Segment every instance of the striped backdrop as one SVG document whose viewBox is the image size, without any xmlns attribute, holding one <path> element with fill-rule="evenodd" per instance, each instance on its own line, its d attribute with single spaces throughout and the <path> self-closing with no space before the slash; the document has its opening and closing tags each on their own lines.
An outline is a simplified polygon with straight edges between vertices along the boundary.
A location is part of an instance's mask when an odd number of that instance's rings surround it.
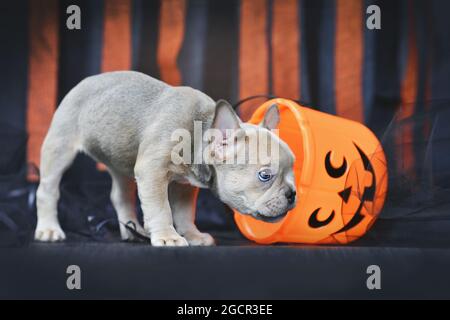
<svg viewBox="0 0 450 320">
<path fill-rule="evenodd" d="M 1 2 L 0 53 L 0 122 L 27 133 L 28 140 L 23 162 L 30 165 L 28 180 L 38 181 L 39 150 L 55 109 L 66 93 L 84 77 L 111 70 L 138 70 L 174 85 L 188 85 L 203 91 L 215 99 L 224 98 L 233 103 L 252 95 L 269 94 L 301 100 L 320 110 L 365 123 L 380 135 L 397 112 L 399 122 L 431 106 L 425 101 L 449 98 L 450 70 L 450 18 L 450 1 L 379 0 L 108 0 L 16 0 Z M 396 137 L 401 148 L 396 151 L 396 170 L 414 175 L 422 150 L 415 150 L 413 141 L 418 136 L 416 127 L 405 125 Z M 81 30 L 67 30 L 66 25 L 66 8 L 73 3 L 81 7 Z M 376 3 L 381 9 L 381 30 L 370 30 L 365 27 L 367 16 L 366 7 Z M 97 169 L 89 159 L 81 159 L 76 164 L 81 176 L 95 177 Z M 255 99 L 241 105 L 239 111 L 243 119 L 248 119 L 252 112 L 263 100 Z M 426 135 L 430 132 L 425 122 L 418 135 Z"/>
</svg>

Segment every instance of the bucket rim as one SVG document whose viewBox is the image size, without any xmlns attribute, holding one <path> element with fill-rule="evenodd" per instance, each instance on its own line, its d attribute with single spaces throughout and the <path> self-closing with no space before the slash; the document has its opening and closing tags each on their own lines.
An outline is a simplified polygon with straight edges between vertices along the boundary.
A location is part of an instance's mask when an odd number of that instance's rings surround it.
<svg viewBox="0 0 450 320">
<path fill-rule="evenodd" d="M 265 102 L 256 109 L 248 122 L 254 124 L 258 118 L 260 120 L 270 107 L 275 104 L 280 108 L 280 107 L 288 109 L 294 116 L 300 133 L 302 137 L 303 149 L 303 160 L 302 169 L 300 175 L 295 177 L 295 184 L 297 188 L 302 185 L 306 184 L 307 186 L 312 180 L 312 176 L 313 170 L 310 170 L 313 164 L 314 153 L 314 146 L 309 126 L 301 125 L 308 122 L 306 115 L 302 111 L 303 107 L 293 100 L 282 98 L 274 98 Z M 234 210 L 235 214 L 234 219 L 239 228 L 246 231 L 246 235 L 251 239 L 258 243 L 274 243 L 279 241 L 282 237 L 281 235 L 285 226 L 288 225 L 293 216 L 290 214 L 301 203 L 297 202 L 296 207 L 289 211 L 287 215 L 280 221 L 274 224 L 276 227 L 269 235 L 262 237 L 255 237 L 246 224 L 248 223 L 247 219 L 252 217 L 241 215 L 238 211 Z M 297 190 L 300 195 L 300 190 Z M 310 150 L 307 152 L 304 150 Z"/>
</svg>

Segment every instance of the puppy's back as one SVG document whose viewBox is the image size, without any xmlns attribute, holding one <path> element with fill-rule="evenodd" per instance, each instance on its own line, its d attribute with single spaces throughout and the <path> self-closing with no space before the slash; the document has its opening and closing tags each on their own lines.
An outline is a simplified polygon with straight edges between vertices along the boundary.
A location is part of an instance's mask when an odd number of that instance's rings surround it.
<svg viewBox="0 0 450 320">
<path fill-rule="evenodd" d="M 211 121 L 214 114 L 215 104 L 211 98 L 199 91 L 188 87 L 173 87 L 149 76 L 138 72 L 130 71 L 116 71 L 89 77 L 83 80 L 68 93 L 61 103 L 53 119 L 50 131 L 56 131 L 55 136 L 66 136 L 77 141 L 78 149 L 86 152 L 99 161 L 118 167 L 129 167 L 134 164 L 139 146 L 144 136 L 150 136 L 157 140 L 170 139 L 170 133 L 175 129 L 182 127 L 190 130 L 194 119 Z"/>
</svg>

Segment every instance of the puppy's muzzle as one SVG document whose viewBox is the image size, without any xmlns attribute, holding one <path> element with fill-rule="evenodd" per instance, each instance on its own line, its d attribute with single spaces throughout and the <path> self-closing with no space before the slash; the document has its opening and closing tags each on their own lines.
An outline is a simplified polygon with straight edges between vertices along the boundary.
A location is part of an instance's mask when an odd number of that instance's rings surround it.
<svg viewBox="0 0 450 320">
<path fill-rule="evenodd" d="M 289 205 L 291 206 L 295 203 L 296 197 L 296 191 L 292 189 L 289 189 L 285 194 L 285 196 Z"/>
<path fill-rule="evenodd" d="M 285 195 L 288 205 L 285 212 L 276 216 L 267 216 L 263 215 L 258 212 L 257 212 L 251 215 L 256 219 L 266 222 L 273 223 L 280 221 L 282 219 L 287 215 L 288 211 L 292 210 L 295 206 L 296 198 L 296 190 L 294 189 L 288 189 L 290 190 L 286 191 Z"/>
</svg>

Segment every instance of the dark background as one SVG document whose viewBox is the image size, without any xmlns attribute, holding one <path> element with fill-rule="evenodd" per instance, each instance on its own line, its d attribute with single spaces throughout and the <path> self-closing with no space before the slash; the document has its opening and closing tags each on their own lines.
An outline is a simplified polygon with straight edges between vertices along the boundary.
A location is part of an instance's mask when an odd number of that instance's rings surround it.
<svg viewBox="0 0 450 320">
<path fill-rule="evenodd" d="M 150 1 L 140 0 L 31 1 L 18 0 L 0 2 L 0 248 L 0 297 L 53 298 L 107 297 L 122 298 L 309 298 L 449 297 L 450 237 L 450 92 L 450 1 L 268 0 L 178 0 Z M 80 155 L 62 180 L 59 218 L 69 237 L 67 244 L 37 244 L 30 242 L 35 222 L 35 192 L 39 177 L 39 149 L 53 112 L 64 95 L 83 78 L 100 72 L 124 69 L 138 70 L 174 85 L 188 85 L 203 91 L 215 99 L 224 98 L 234 104 L 247 97 L 260 94 L 297 99 L 316 109 L 363 122 L 374 131 L 383 144 L 388 160 L 390 179 L 387 203 L 378 221 L 364 238 L 346 247 L 256 246 L 239 236 L 231 212 L 207 191 L 201 192 L 198 204 L 198 223 L 201 229 L 213 232 L 219 242 L 217 248 L 157 249 L 144 244 L 119 244 L 116 215 L 109 201 L 110 179 L 91 159 Z M 70 264 L 79 264 L 87 274 L 85 290 L 75 294 L 65 289 L 65 267 Z M 376 294 L 365 288 L 365 270 L 369 264 L 378 264 L 386 273 L 386 285 Z M 381 30 L 370 30 L 365 27 L 366 9 L 372 3 L 381 8 Z M 81 9 L 81 30 L 68 30 L 66 7 L 76 3 Z M 245 121 L 264 98 L 244 102 L 238 110 Z"/>
</svg>

